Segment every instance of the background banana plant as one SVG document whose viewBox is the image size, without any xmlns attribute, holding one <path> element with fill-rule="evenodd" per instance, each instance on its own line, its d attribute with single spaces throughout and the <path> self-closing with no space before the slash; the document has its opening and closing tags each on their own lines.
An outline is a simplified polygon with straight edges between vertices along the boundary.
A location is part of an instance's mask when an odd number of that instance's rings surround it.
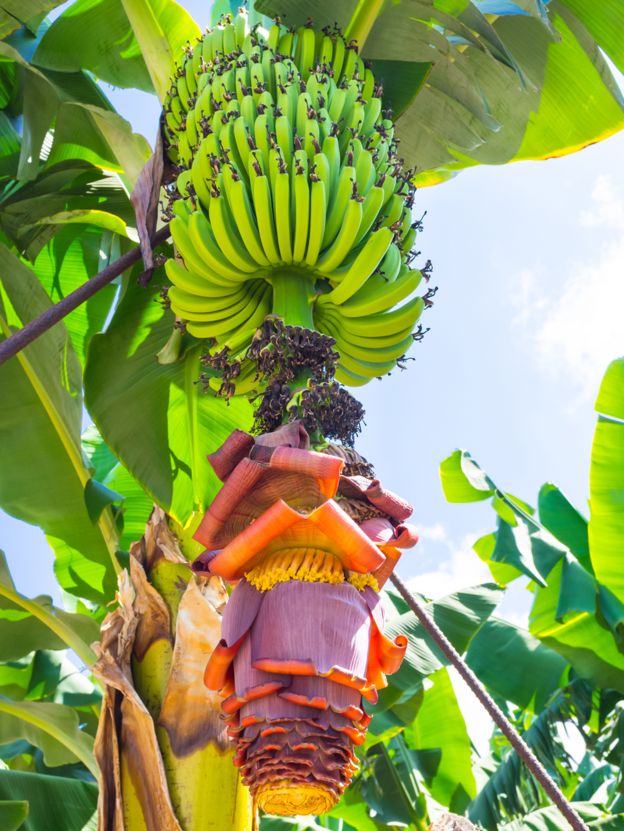
<svg viewBox="0 0 624 831">
<path fill-rule="evenodd" d="M 97 794 L 94 744 L 100 711 L 140 713 L 140 736 L 110 720 L 98 737 L 97 752 L 121 758 L 118 780 L 106 783 L 109 801 L 121 782 L 132 781 L 132 752 L 140 753 L 164 808 L 157 818 L 136 785 L 122 813 L 100 828 L 170 827 L 193 831 L 216 819 L 223 828 L 251 828 L 249 805 L 215 736 L 185 755 L 161 723 L 164 701 L 179 702 L 188 693 L 170 686 L 168 668 L 185 645 L 183 601 L 213 620 L 220 602 L 204 597 L 184 563 L 199 552 L 190 535 L 220 485 L 203 460 L 235 427 L 250 429 L 253 413 L 247 400 L 221 401 L 200 392 L 198 347 L 166 367 L 153 360 L 171 333 L 171 316 L 157 301 L 165 278 L 158 269 L 147 288 L 137 284 L 138 266 L 107 287 L 0 369 L 0 435 L 0 507 L 45 531 L 53 552 L 64 609 L 13 584 L 3 561 L 0 570 L 0 826 L 4 829 L 96 829 Z M 597 406 L 600 416 L 593 452 L 589 525 L 553 484 L 541 488 L 537 516 L 527 504 L 499 490 L 463 451 L 442 463 L 442 484 L 450 501 L 493 500 L 498 530 L 474 544 L 494 581 L 429 603 L 428 610 L 580 809 L 589 827 L 616 831 L 622 822 L 622 606 L 624 595 L 617 559 L 623 533 L 617 507 L 622 478 L 622 361 L 609 369 Z M 0 11 L 0 330 L 4 339 L 138 242 L 129 193 L 150 153 L 149 144 L 110 106 L 102 82 L 165 96 L 173 64 L 201 26 L 171 0 L 76 0 L 51 22 L 44 16 L 59 3 L 23 0 Z M 381 78 L 417 185 L 439 183 L 465 167 L 564 154 L 606 137 L 624 127 L 624 102 L 603 54 L 624 71 L 624 13 L 618 0 L 408 1 L 393 3 L 318 0 L 314 5 L 315 26 L 337 23 L 365 44 L 363 52 Z M 485 828 L 513 830 L 565 828 L 499 734 L 493 734 L 490 757 L 476 759 L 444 659 L 398 596 L 389 594 L 389 631 L 410 638 L 406 662 L 383 693 L 361 755 L 361 773 L 331 815 L 307 826 L 363 831 L 396 825 L 423 830 L 440 806 L 464 814 Z M 109 678 L 116 668 L 91 649 L 107 612 L 137 629 L 116 694 L 103 694 L 96 676 Z M 535 597 L 529 633 L 495 617 L 495 607 L 510 579 L 531 579 Z M 301 0 L 259 0 L 251 13 L 261 22 L 278 13 L 290 26 L 303 23 L 311 11 Z M 580 766 L 568 757 L 561 727 L 576 731 L 585 747 Z M 161 611 L 161 630 L 139 625 L 148 600 Z M 112 612 L 120 569 L 133 569 L 134 583 L 125 582 Z M 263 829 L 293 828 L 287 820 L 262 818 Z M 229 796 L 206 802 L 206 782 Z M 213 17 L 239 4 L 213 3 Z M 84 404 L 95 424 L 82 432 Z"/>
</svg>

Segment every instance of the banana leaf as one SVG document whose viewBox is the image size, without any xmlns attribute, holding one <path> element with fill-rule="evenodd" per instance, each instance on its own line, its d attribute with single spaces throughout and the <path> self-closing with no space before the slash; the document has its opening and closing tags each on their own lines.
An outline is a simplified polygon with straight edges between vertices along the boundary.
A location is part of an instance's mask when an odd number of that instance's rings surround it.
<svg viewBox="0 0 624 831">
<path fill-rule="evenodd" d="M 63 777 L 0 769 L 0 799 L 24 801 L 28 802 L 29 814 L 24 824 L 18 827 L 23 831 L 40 831 L 45 828 L 67 831 L 96 831 L 97 823 L 96 811 L 97 797 L 97 787 L 93 784 Z"/>
<path fill-rule="evenodd" d="M 1 827 L 6 831 L 16 831 L 21 827 L 28 814 L 28 802 L 16 800 L 4 800 L 0 802 L 0 819 Z"/>
<path fill-rule="evenodd" d="M 4 38 L 24 24 L 41 15 L 62 4 L 62 0 L 4 0 L 0 14 L 0 38 Z"/>
<path fill-rule="evenodd" d="M 549 806 L 535 811 L 521 819 L 500 826 L 500 831 L 568 831 L 570 825 L 562 817 L 554 806 Z M 624 815 L 611 813 L 590 802 L 575 802 L 574 807 L 579 813 L 589 829 L 593 831 L 620 831 L 624 822 Z"/>
<path fill-rule="evenodd" d="M 458 813 L 462 813 L 470 800 L 476 796 L 476 785 L 471 762 L 471 744 L 464 719 L 447 669 L 440 669 L 429 678 L 433 685 L 425 691 L 422 705 L 415 720 L 403 733 L 407 747 L 418 752 L 435 751 L 437 757 L 427 785 L 431 796 L 439 803 Z"/>
<path fill-rule="evenodd" d="M 380 713 L 386 708 L 396 708 L 397 704 L 409 701 L 421 688 L 423 679 L 448 664 L 448 660 L 425 632 L 422 626 L 397 595 L 388 594 L 392 606 L 388 604 L 387 632 L 389 637 L 403 635 L 408 638 L 408 647 L 405 659 L 400 669 L 388 678 L 389 686 L 380 692 L 379 702 L 375 710 L 377 714 L 371 725 L 371 733 L 381 729 Z M 501 598 L 502 591 L 491 583 L 456 592 L 424 605 L 446 636 L 460 653 L 466 650 L 471 640 L 493 612 Z"/>
<path fill-rule="evenodd" d="M 544 708 L 550 698 L 566 680 L 569 668 L 564 658 L 547 647 L 525 630 L 499 618 L 490 618 L 481 628 L 471 642 L 466 655 L 466 661 L 479 678 L 494 695 L 528 711 L 538 713 Z"/>
<path fill-rule="evenodd" d="M 592 691 L 590 686 L 580 680 L 559 691 L 549 704 L 522 733 L 524 740 L 533 751 L 551 776 L 562 785 L 573 771 L 575 763 L 561 744 L 557 731 L 559 725 L 568 722 L 577 726 L 579 730 L 587 723 L 592 714 Z M 514 751 L 509 750 L 477 796 L 468 807 L 467 814 L 471 821 L 490 831 L 498 831 L 504 817 L 521 816 L 540 806 L 540 796 L 534 784 L 528 778 L 522 762 Z M 525 816 L 521 822 L 528 821 Z"/>
<path fill-rule="evenodd" d="M 621 69 L 624 14 L 617 0 L 597 4 L 591 0 L 552 0 L 548 3 L 519 4 L 496 0 L 450 3 L 445 0 L 404 0 L 398 3 L 384 4 L 361 51 L 366 59 L 387 62 L 379 66 L 392 99 L 394 78 L 402 76 L 404 65 L 426 61 L 433 64 L 423 84 L 403 111 L 399 112 L 397 128 L 403 154 L 416 169 L 416 182 L 425 185 L 445 180 L 459 170 L 478 164 L 498 164 L 525 159 L 542 159 L 574 152 L 624 128 L 624 101 L 603 52 Z M 311 6 L 298 0 L 256 0 L 255 9 L 270 16 L 280 15 L 290 25 L 302 25 L 311 13 L 318 28 L 336 21 L 345 29 L 356 10 L 366 13 L 354 0 L 320 0 Z"/>
<path fill-rule="evenodd" d="M 128 551 L 132 542 L 141 538 L 153 507 L 153 501 L 109 449 L 95 427 L 91 425 L 82 435 L 82 445 L 85 453 L 93 467 L 95 479 L 107 488 L 120 494 L 122 498 L 120 519 L 122 525 L 120 539 L 120 545 L 123 551 Z"/>
<path fill-rule="evenodd" d="M 65 544 L 57 548 L 56 574 L 62 587 L 94 600 L 113 597 L 115 572 L 111 561 L 117 547 L 117 531 L 109 508 L 93 524 L 85 500 L 85 490 L 92 477 L 80 448 L 80 428 L 82 417 L 81 376 L 78 363 L 64 327 L 59 323 L 18 355 L 0 367 L 0 387 L 12 391 L 11 396 L 4 396 L 0 408 L 0 446 L 3 458 L 3 473 L 0 486 L 0 504 L 10 514 L 40 527 L 52 538 Z M 0 323 L 4 337 L 51 305 L 34 273 L 2 245 L 0 249 L 1 278 L 0 287 L 1 306 Z"/>
<path fill-rule="evenodd" d="M 22 120 L 20 132 L 22 137 L 20 157 L 16 174 L 19 179 L 27 180 L 33 178 L 39 169 L 44 142 L 48 136 L 52 141 L 45 154 L 50 163 L 71 159 L 82 159 L 120 173 L 130 188 L 149 155 L 149 147 L 144 138 L 133 133 L 128 122 L 112 110 L 111 105 L 92 78 L 81 72 L 64 75 L 34 66 L 29 60 L 30 52 L 23 38 L 14 43 L 0 42 L 0 57 L 5 72 L 11 66 L 14 91 L 9 101 L 12 115 L 21 114 Z"/>
<path fill-rule="evenodd" d="M 106 443 L 138 483 L 182 526 L 199 521 L 201 514 L 221 485 L 206 461 L 206 455 L 216 449 L 235 427 L 243 429 L 251 427 L 251 405 L 241 397 L 228 402 L 203 391 L 199 379 L 201 368 L 199 346 L 193 346 L 174 364 L 160 365 L 155 357 L 171 335 L 171 316 L 160 306 L 158 293 L 162 275 L 157 271 L 147 290 L 130 279 L 123 298 L 107 331 L 94 337 L 90 346 L 84 380 L 87 407 Z"/>
<path fill-rule="evenodd" d="M 93 738 L 80 729 L 78 712 L 69 707 L 55 703 L 26 701 L 17 702 L 0 696 L 0 745 L 22 739 L 42 750 L 46 765 L 51 767 L 67 764 L 77 760 L 83 763 L 91 772 L 93 776 L 97 776 L 97 768 L 93 755 Z"/>
<path fill-rule="evenodd" d="M 595 408 L 600 413 L 595 431 L 591 457 L 590 480 L 590 510 L 589 537 L 591 561 L 598 580 L 606 586 L 620 601 L 624 603 L 624 575 L 622 569 L 622 552 L 624 543 L 624 357 L 610 363 L 603 379 Z"/>
<path fill-rule="evenodd" d="M 70 646 L 88 663 L 92 663 L 94 659 L 89 645 L 99 637 L 99 627 L 97 622 L 87 615 L 69 613 L 53 606 L 50 597 L 26 598 L 17 592 L 11 579 L 3 552 L 0 551 L 0 662 L 20 658 L 37 649 L 63 649 Z"/>
<path fill-rule="evenodd" d="M 182 6 L 170 0 L 151 2 L 140 0 L 79 0 L 53 22 L 41 40 L 34 57 L 34 64 L 64 72 L 74 72 L 84 68 L 92 72 L 100 79 L 119 87 L 132 87 L 151 92 L 155 89 L 161 100 L 169 86 L 174 64 L 181 59 L 183 47 L 201 34 L 199 28 Z M 99 32 L 97 41 L 91 36 L 94 31 Z"/>
<path fill-rule="evenodd" d="M 586 611 L 570 611 L 561 620 L 557 617 L 560 604 L 561 586 L 564 564 L 560 563 L 551 571 L 547 587 L 537 588 L 533 605 L 531 610 L 529 627 L 531 634 L 566 658 L 581 677 L 591 679 L 597 686 L 614 688 L 624 693 L 624 656 L 619 650 L 611 631 L 600 623 L 596 615 Z"/>
<path fill-rule="evenodd" d="M 534 598 L 529 627 L 531 634 L 566 659 L 581 677 L 593 680 L 597 685 L 622 690 L 624 659 L 621 650 L 624 608 L 609 584 L 602 585 L 594 578 L 588 556 L 585 521 L 553 485 L 544 486 L 540 494 L 540 509 L 552 530 L 562 535 L 564 541 L 575 548 L 577 557 L 534 516 L 530 507 L 499 488 L 464 451 L 456 451 L 441 464 L 442 486 L 449 501 L 466 502 L 490 498 L 497 515 L 497 531 L 479 539 L 474 547 L 479 557 L 487 563 L 495 579 L 504 584 L 523 573 L 534 581 Z M 616 524 L 620 521 L 613 483 L 619 481 L 617 463 L 609 456 L 603 460 L 602 475 L 609 484 L 603 490 Z M 608 579 L 619 580 L 613 570 L 605 575 Z M 589 542 L 593 564 L 594 558 L 591 535 Z M 610 397 L 612 388 L 610 383 L 604 386 Z M 621 376 L 616 369 L 615 376 L 619 382 Z"/>
</svg>

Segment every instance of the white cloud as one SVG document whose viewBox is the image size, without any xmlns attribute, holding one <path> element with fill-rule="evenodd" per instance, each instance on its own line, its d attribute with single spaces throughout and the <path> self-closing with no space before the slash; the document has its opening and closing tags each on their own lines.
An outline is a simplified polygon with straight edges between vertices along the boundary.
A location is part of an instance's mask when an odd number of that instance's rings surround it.
<svg viewBox="0 0 624 831">
<path fill-rule="evenodd" d="M 434 599 L 464 588 L 493 580 L 486 565 L 480 560 L 472 549 L 473 543 L 486 532 L 480 531 L 467 534 L 458 542 L 451 540 L 441 523 L 433 526 L 419 526 L 421 541 L 426 548 L 427 541 L 441 542 L 448 551 L 448 556 L 440 562 L 435 570 L 422 573 L 408 581 L 408 585 L 411 589 Z"/>
<path fill-rule="evenodd" d="M 609 176 L 601 175 L 597 180 L 591 195 L 594 205 L 592 209 L 582 211 L 580 218 L 581 225 L 587 227 L 609 227 L 624 232 L 624 200 Z"/>
<path fill-rule="evenodd" d="M 421 543 L 429 541 L 432 542 L 447 542 L 448 536 L 446 530 L 440 522 L 430 526 L 418 524 L 418 532 Z"/>
<path fill-rule="evenodd" d="M 592 209 L 581 212 L 580 225 L 586 228 L 600 228 L 602 239 L 597 240 L 595 255 L 583 261 L 562 262 L 562 268 L 570 268 L 570 276 L 556 293 L 544 294 L 544 286 L 548 284 L 547 275 L 538 269 L 525 270 L 518 276 L 516 324 L 522 328 L 530 326 L 528 338 L 541 369 L 548 374 L 558 375 L 565 374 L 578 387 L 580 404 L 595 395 L 606 366 L 614 358 L 624 353 L 624 332 L 621 319 L 624 306 L 624 194 L 618 192 L 610 178 L 602 175 L 597 181 L 592 196 Z"/>
</svg>

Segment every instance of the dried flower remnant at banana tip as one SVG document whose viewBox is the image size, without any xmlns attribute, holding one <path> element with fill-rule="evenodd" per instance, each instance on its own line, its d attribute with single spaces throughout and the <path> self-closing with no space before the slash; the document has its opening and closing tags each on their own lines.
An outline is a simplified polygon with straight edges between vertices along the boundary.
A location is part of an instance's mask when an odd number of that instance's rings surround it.
<svg viewBox="0 0 624 831">
<path fill-rule="evenodd" d="M 362 702 L 375 703 L 378 689 L 386 686 L 386 674 L 397 670 L 407 646 L 406 638 L 391 640 L 384 635 L 384 614 L 378 590 L 392 572 L 402 550 L 418 541 L 414 528 L 406 523 L 412 508 L 370 476 L 370 467 L 355 451 L 331 444 L 323 454 L 309 450 L 309 436 L 301 423 L 293 422 L 275 431 L 255 438 L 237 430 L 209 460 L 224 485 L 207 512 L 195 536 L 209 550 L 194 562 L 195 570 L 206 570 L 236 584 L 223 617 L 222 639 L 206 667 L 205 683 L 224 697 L 223 708 L 230 735 L 237 744 L 236 762 L 262 810 L 280 814 L 320 814 L 335 805 L 357 769 L 356 746 L 364 742 L 369 719 Z"/>
</svg>

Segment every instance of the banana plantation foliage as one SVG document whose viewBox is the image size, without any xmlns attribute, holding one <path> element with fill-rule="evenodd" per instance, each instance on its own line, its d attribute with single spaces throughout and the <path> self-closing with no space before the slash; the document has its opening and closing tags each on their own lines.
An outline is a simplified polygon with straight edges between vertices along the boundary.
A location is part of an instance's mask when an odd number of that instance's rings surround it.
<svg viewBox="0 0 624 831">
<path fill-rule="evenodd" d="M 356 449 L 364 415 L 357 388 L 405 364 L 415 342 L 423 340 L 436 291 L 427 257 L 416 250 L 428 190 L 471 166 L 564 156 L 624 128 L 624 101 L 611 67 L 624 72 L 624 9 L 620 0 L 316 0 L 259 0 L 246 9 L 218 0 L 198 23 L 173 0 L 21 0 L 0 8 L 0 335 L 7 346 L 11 336 L 138 245 L 143 257 L 0 366 L 0 508 L 45 532 L 63 605 L 16 585 L 0 555 L 0 830 L 5 831 L 158 831 L 431 828 L 448 827 L 506 831 L 564 831 L 571 826 L 524 763 L 536 759 L 570 805 L 575 829 L 624 829 L 624 576 L 624 359 L 614 356 L 601 384 L 591 461 L 589 519 L 551 482 L 540 488 L 535 507 L 497 485 L 466 450 L 456 450 L 439 466 L 442 488 L 449 503 L 491 502 L 495 530 L 474 542 L 475 556 L 488 565 L 492 581 L 438 598 L 416 596 L 433 630 L 390 585 L 418 538 L 410 506 Z M 527 745 L 521 752 L 497 722 L 485 757 L 473 748 L 448 666 L 456 661 L 476 677 Z M 163 109 L 151 136 L 139 136 L 106 98 L 107 85 L 155 95 Z M 533 597 L 528 631 L 496 616 L 496 607 L 512 581 L 525 581 Z M 165 227 L 168 241 L 153 247 L 154 232 Z"/>
</svg>

